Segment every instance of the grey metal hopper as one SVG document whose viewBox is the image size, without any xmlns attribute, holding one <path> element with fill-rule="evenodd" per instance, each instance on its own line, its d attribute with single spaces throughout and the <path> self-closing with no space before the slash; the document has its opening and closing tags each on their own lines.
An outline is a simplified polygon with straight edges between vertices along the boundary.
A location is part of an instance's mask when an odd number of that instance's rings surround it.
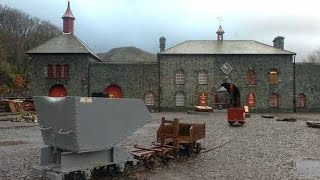
<svg viewBox="0 0 320 180">
<path fill-rule="evenodd" d="M 45 144 L 51 146 L 77 153 L 97 151 L 109 149 L 119 142 L 120 139 L 131 134 L 142 126 L 151 121 L 151 115 L 148 110 L 143 101 L 139 99 L 113 99 L 93 97 L 79 97 L 69 96 L 60 98 L 43 96 L 33 96 L 43 139 Z"/>
</svg>

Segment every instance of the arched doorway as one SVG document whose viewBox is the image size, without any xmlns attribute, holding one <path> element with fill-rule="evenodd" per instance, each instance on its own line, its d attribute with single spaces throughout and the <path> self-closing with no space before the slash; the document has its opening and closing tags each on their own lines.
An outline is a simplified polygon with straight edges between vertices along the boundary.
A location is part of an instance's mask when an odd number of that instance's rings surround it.
<svg viewBox="0 0 320 180">
<path fill-rule="evenodd" d="M 213 105 L 214 109 L 220 109 L 218 110 L 227 109 L 229 105 L 229 97 L 228 92 L 226 88 L 222 86 L 221 86 L 216 89 L 214 87 L 213 92 Z"/>
<path fill-rule="evenodd" d="M 59 84 L 55 84 L 57 85 L 53 85 L 50 89 L 49 92 L 49 96 L 52 97 L 63 97 L 67 96 L 67 90 L 64 85 Z"/>
<path fill-rule="evenodd" d="M 220 85 L 223 86 L 228 91 L 229 97 L 229 107 L 233 107 L 231 108 L 237 107 L 235 108 L 241 107 L 240 97 L 240 93 L 239 90 L 234 84 L 230 83 L 224 83 Z"/>
<path fill-rule="evenodd" d="M 108 97 L 111 98 L 122 98 L 122 92 L 120 87 L 116 85 L 112 85 L 108 86 L 106 89 L 105 87 L 104 93 L 107 94 Z"/>
</svg>

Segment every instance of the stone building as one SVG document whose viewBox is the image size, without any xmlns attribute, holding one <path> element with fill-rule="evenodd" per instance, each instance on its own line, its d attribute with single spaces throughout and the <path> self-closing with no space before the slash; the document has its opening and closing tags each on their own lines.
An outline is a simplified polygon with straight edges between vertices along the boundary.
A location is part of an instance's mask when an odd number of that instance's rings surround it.
<svg viewBox="0 0 320 180">
<path fill-rule="evenodd" d="M 320 66 L 303 63 L 295 63 L 296 53 L 284 50 L 284 37 L 278 36 L 273 41 L 273 47 L 253 40 L 227 40 L 223 39 L 224 31 L 220 25 L 217 31 L 217 40 L 196 40 L 186 41 L 168 49 L 165 48 L 166 38 L 160 37 L 160 51 L 156 56 L 133 47 L 119 48 L 113 49 L 109 53 L 97 56 L 81 41 L 73 33 L 74 28 L 73 23 L 75 19 L 68 4 L 67 12 L 63 15 L 63 34 L 29 51 L 30 58 L 29 63 L 30 90 L 33 95 L 40 95 L 63 96 L 67 95 L 88 96 L 103 94 L 110 98 L 141 98 L 152 111 L 184 111 L 192 109 L 199 104 L 219 109 L 223 108 L 249 106 L 252 111 L 320 111 L 319 81 L 317 76 Z"/>
</svg>

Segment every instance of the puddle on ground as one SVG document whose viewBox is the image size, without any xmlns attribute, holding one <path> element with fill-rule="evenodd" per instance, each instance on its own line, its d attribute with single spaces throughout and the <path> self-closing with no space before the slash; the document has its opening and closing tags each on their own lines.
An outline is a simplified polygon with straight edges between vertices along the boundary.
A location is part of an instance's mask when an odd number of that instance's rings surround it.
<svg viewBox="0 0 320 180">
<path fill-rule="evenodd" d="M 26 144 L 26 142 L 22 141 L 0 141 L 0 146 L 14 146 L 15 145 Z"/>
<path fill-rule="evenodd" d="M 316 177 L 320 178 L 320 159 L 316 159 L 306 158 L 304 159 L 302 159 L 295 161 L 295 167 L 297 172 L 302 175 L 309 177 Z"/>
</svg>

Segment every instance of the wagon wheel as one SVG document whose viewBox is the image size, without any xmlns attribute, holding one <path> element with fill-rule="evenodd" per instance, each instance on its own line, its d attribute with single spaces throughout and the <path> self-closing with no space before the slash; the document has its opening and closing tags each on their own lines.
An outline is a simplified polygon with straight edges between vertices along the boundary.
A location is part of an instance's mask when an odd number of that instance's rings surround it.
<svg viewBox="0 0 320 180">
<path fill-rule="evenodd" d="M 200 154 L 201 150 L 201 143 L 196 143 L 195 146 L 195 152 L 196 154 Z"/>
<path fill-rule="evenodd" d="M 188 157 L 191 157 L 193 153 L 193 146 L 188 144 L 184 146 L 184 148 Z"/>
<path fill-rule="evenodd" d="M 148 154 L 144 161 L 146 167 L 151 169 L 152 168 L 154 167 L 155 163 L 155 156 L 153 154 L 149 154 L 149 156 Z"/>
<path fill-rule="evenodd" d="M 172 158 L 172 156 L 170 152 L 168 151 L 167 151 L 162 158 L 162 162 L 167 165 L 168 163 Z"/>
<path fill-rule="evenodd" d="M 234 123 L 234 121 L 228 121 L 228 122 L 231 127 Z"/>
</svg>

